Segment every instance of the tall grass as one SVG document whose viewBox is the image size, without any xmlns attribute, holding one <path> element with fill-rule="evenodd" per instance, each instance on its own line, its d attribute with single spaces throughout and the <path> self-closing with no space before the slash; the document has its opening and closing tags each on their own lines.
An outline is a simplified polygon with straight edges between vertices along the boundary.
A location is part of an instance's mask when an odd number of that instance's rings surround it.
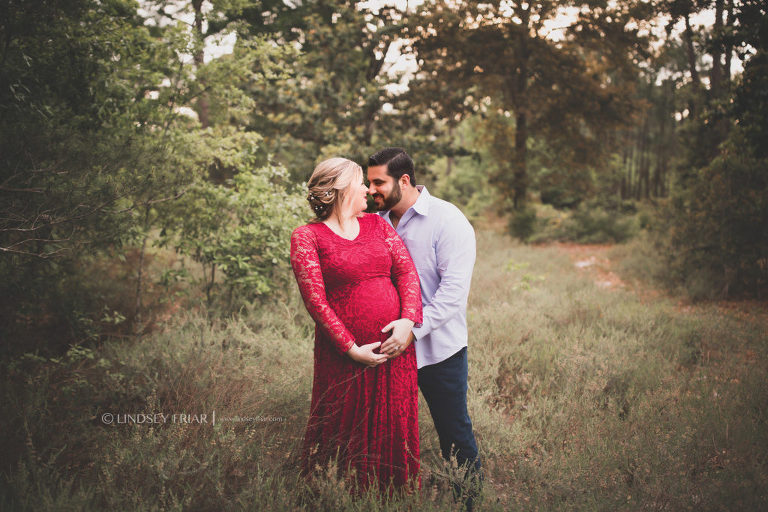
<svg viewBox="0 0 768 512">
<path fill-rule="evenodd" d="M 570 259 L 555 248 L 524 246 L 491 232 L 479 232 L 478 258 L 470 303 L 470 365 L 469 404 L 487 475 L 479 508 L 486 510 L 679 510 L 765 509 L 768 504 L 767 341 L 764 324 L 706 307 L 686 311 L 664 297 L 645 300 L 631 291 L 601 289 L 573 269 Z M 295 293 L 286 300 L 211 324 L 204 313 L 183 313 L 140 342 L 113 341 L 96 350 L 75 347 L 59 360 L 30 356 L 3 362 L 2 466 L 2 508 L 9 510 L 69 509 L 214 510 L 456 510 L 450 495 L 451 470 L 441 462 L 437 440 L 425 403 L 420 402 L 423 478 L 422 491 L 410 496 L 381 499 L 371 493 L 354 499 L 332 472 L 308 486 L 297 474 L 298 452 L 308 412 L 312 369 L 312 325 Z M 104 424 L 103 413 L 208 414 L 208 423 Z"/>
</svg>

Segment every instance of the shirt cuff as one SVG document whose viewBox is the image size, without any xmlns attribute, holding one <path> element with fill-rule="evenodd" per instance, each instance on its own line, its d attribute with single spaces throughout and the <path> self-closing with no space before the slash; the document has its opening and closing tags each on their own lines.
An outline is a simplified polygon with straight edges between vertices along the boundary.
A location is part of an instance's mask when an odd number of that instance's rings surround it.
<svg viewBox="0 0 768 512">
<path fill-rule="evenodd" d="M 401 318 L 405 318 L 414 322 L 414 327 L 412 328 L 418 328 L 422 326 L 423 324 L 422 322 L 408 315 L 406 315 Z"/>
<path fill-rule="evenodd" d="M 412 329 L 413 335 L 414 333 L 415 340 L 422 338 L 427 335 L 428 335 L 431 329 L 426 322 L 424 322 L 416 326 L 416 323 Z"/>
</svg>

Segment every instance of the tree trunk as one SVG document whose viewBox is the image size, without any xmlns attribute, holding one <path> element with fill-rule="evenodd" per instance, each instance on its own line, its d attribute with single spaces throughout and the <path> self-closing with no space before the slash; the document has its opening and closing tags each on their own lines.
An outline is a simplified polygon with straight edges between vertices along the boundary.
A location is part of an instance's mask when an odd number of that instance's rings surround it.
<svg viewBox="0 0 768 512">
<path fill-rule="evenodd" d="M 630 151 L 629 142 L 624 131 L 623 133 L 622 140 L 623 138 L 622 161 L 621 171 L 620 190 L 620 198 L 623 200 L 627 199 L 627 168 L 629 160 Z"/>
<path fill-rule="evenodd" d="M 142 302 L 143 286 L 143 268 L 148 238 L 148 234 L 145 234 L 143 238 L 138 261 L 136 288 L 134 326 L 134 333 L 139 341 L 143 332 L 142 319 L 142 312 L 143 306 Z M 145 208 L 144 228 L 148 230 L 149 222 L 149 218 L 151 207 L 147 204 Z"/>
<path fill-rule="evenodd" d="M 692 80 L 692 86 L 696 97 L 699 98 L 701 91 L 701 83 L 696 64 L 696 55 L 693 43 L 693 32 L 690 23 L 689 12 L 684 15 L 685 29 L 683 36 L 685 42 L 689 68 Z M 689 101 L 690 116 L 695 118 L 697 115 L 696 100 L 693 99 Z"/>
<path fill-rule="evenodd" d="M 516 117 L 514 162 L 512 187 L 513 189 L 513 206 L 516 211 L 523 208 L 526 200 L 528 179 L 527 174 L 528 107 L 528 60 L 530 56 L 528 45 L 529 31 L 517 28 L 516 33 L 517 46 L 515 52 L 517 59 L 517 68 L 514 77 L 514 85 L 515 111 Z M 522 27 L 528 27 L 530 20 L 530 3 L 529 7 L 521 11 Z"/>
<path fill-rule="evenodd" d="M 665 149 L 667 121 L 666 116 L 666 102 L 663 104 L 664 110 L 659 120 L 659 127 L 658 140 L 656 146 L 655 165 L 653 181 L 653 197 L 661 197 L 662 193 L 662 188 L 663 172 L 665 168 L 666 153 Z"/>
<path fill-rule="evenodd" d="M 212 303 L 212 290 L 215 283 L 216 264 L 212 262 L 211 265 L 211 275 L 210 282 L 206 286 L 206 297 L 207 305 L 210 307 Z"/>
<path fill-rule="evenodd" d="M 143 267 L 148 236 L 144 236 L 139 255 L 137 274 L 137 280 L 135 304 L 134 329 L 134 334 L 140 341 L 142 330 L 142 312 L 143 274 Z"/>
<path fill-rule="evenodd" d="M 642 170 L 641 172 L 643 154 L 645 149 L 644 146 L 643 132 L 642 125 L 635 128 L 635 142 L 633 164 L 633 178 L 631 182 L 632 187 L 632 191 L 631 195 L 633 199 L 640 200 L 642 177 Z"/>
<path fill-rule="evenodd" d="M 650 119 L 650 115 L 646 114 L 643 122 L 641 135 L 642 145 L 641 157 L 639 170 L 640 178 L 639 189 L 638 194 L 638 198 L 647 199 L 649 198 L 650 179 L 650 157 L 649 153 L 650 147 L 649 135 Z"/>
<path fill-rule="evenodd" d="M 713 98 L 720 98 L 722 91 L 723 67 L 723 46 L 722 42 L 723 34 L 723 0 L 715 0 L 715 16 L 713 28 L 714 43 L 712 53 L 712 66 L 710 74 L 710 90 Z"/>
<path fill-rule="evenodd" d="M 514 192 L 513 199 L 514 210 L 520 210 L 524 205 L 527 192 L 527 142 L 528 134 L 526 113 L 522 112 L 516 116 L 514 172 L 513 189 Z"/>
<path fill-rule="evenodd" d="M 364 146 L 371 146 L 375 127 L 376 115 L 378 113 L 380 106 L 378 105 L 370 105 L 366 111 L 364 117 L 363 139 L 362 141 Z"/>
<path fill-rule="evenodd" d="M 729 38 L 727 43 L 725 45 L 724 55 L 725 59 L 724 66 L 724 80 L 729 84 L 731 77 L 731 67 L 733 50 L 733 46 Z M 728 0 L 727 9 L 726 27 L 730 29 L 734 23 L 734 4 L 733 0 Z"/>
<path fill-rule="evenodd" d="M 366 71 L 366 80 L 369 82 L 374 82 L 381 71 L 387 54 L 392 44 L 392 40 L 388 41 L 381 52 L 381 56 L 378 58 L 376 50 L 378 46 L 379 40 L 372 41 L 367 50 L 368 62 L 368 67 Z M 375 127 L 376 115 L 379 111 L 381 107 L 380 101 L 376 100 L 374 101 L 369 101 L 364 116 L 363 144 L 367 146 L 371 145 Z"/>
<path fill-rule="evenodd" d="M 203 0 L 192 0 L 192 6 L 195 13 L 194 26 L 199 42 L 199 47 L 195 52 L 193 58 L 198 71 L 204 63 L 204 43 L 205 35 L 203 31 L 203 21 L 204 17 L 202 11 Z M 206 128 L 210 125 L 209 106 L 208 96 L 206 92 L 202 92 L 197 100 L 196 109 L 202 128 Z M 201 89 L 205 87 L 204 83 L 200 83 Z"/>
<path fill-rule="evenodd" d="M 451 175 L 454 161 L 453 153 L 450 153 L 446 159 L 446 167 L 445 176 L 447 177 Z M 448 134 L 451 146 L 453 146 L 454 128 L 453 124 L 449 124 L 448 129 Z"/>
<path fill-rule="evenodd" d="M 627 158 L 625 170 L 626 182 L 626 194 L 624 198 L 627 199 L 634 198 L 634 172 L 638 143 L 636 137 L 636 128 L 627 134 Z"/>
</svg>

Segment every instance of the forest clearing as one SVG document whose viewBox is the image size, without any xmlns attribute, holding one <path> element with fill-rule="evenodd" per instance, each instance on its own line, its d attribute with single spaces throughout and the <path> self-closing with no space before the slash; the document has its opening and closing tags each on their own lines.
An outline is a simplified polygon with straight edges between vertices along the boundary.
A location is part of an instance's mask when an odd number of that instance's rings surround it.
<svg viewBox="0 0 768 512">
<path fill-rule="evenodd" d="M 537 2 L 457 0 L 0 0 L 0 295 L 0 510 L 459 510 L 450 493 L 458 471 L 444 461 L 423 392 L 417 397 L 414 364 L 406 357 L 364 374 L 385 357 L 354 342 L 380 336 L 377 313 L 392 318 L 400 305 L 400 339 L 387 349 L 410 355 L 433 345 L 410 346 L 433 285 L 443 284 L 437 257 L 462 261 L 443 324 L 441 353 L 427 367 L 462 358 L 443 388 L 454 386 L 446 417 L 463 421 L 463 439 L 471 439 L 470 416 L 486 475 L 477 510 L 654 511 L 768 510 L 768 81 L 768 4 L 763 0 L 542 0 Z M 339 393 L 364 422 L 384 405 L 408 403 L 407 413 L 379 415 L 373 442 L 412 439 L 420 426 L 421 489 L 408 495 L 350 494 L 348 474 L 328 466 L 309 482 L 298 474 L 314 376 L 332 366 L 313 362 L 315 324 L 301 298 L 330 299 L 313 259 L 312 228 L 325 229 L 330 254 L 348 275 L 337 299 L 348 298 L 349 326 L 366 330 L 354 339 L 339 320 L 336 347 L 353 378 L 400 374 L 389 381 L 407 400 L 357 400 L 383 397 L 376 379 L 359 395 Z M 403 248 L 373 211 L 414 219 L 418 198 L 440 198 L 442 241 L 413 235 Z M 315 170 L 331 159 L 345 162 L 345 179 L 312 184 Z M 362 228 L 359 219 L 381 225 L 370 248 L 351 244 Z M 293 233 L 304 230 L 304 266 L 293 266 Z M 388 470 L 409 468 L 381 450 L 369 458 Z M 373 158 L 384 150 L 403 155 L 399 169 Z M 478 240 L 466 316 L 464 312 L 470 273 L 472 228 Z M 465 337 L 468 322 L 468 415 L 464 413 Z M 396 453 L 416 464 L 406 441 Z M 326 438 L 343 438 L 330 420 Z"/>
<path fill-rule="evenodd" d="M 481 231 L 469 309 L 470 349 L 469 405 L 487 475 L 479 510 L 759 510 L 768 503 L 768 447 L 766 374 L 768 349 L 763 302 L 725 308 L 716 303 L 689 305 L 620 278 L 621 247 L 564 245 L 524 246 L 497 232 Z M 426 405 L 421 400 L 422 490 L 415 495 L 383 502 L 373 495 L 356 501 L 333 474 L 312 490 L 297 476 L 297 455 L 308 413 L 312 361 L 310 321 L 295 291 L 292 300 L 211 323 L 198 313 L 180 310 L 162 329 L 134 344 L 111 340 L 98 349 L 73 349 L 60 358 L 23 357 L 4 369 L 6 413 L 2 421 L 15 461 L 4 491 L 4 510 L 127 508 L 147 510 L 455 510 L 448 490 L 452 472 L 443 465 Z M 125 414 L 166 415 L 165 422 L 147 423 Z M 180 415 L 206 414 L 209 422 L 179 421 Z M 599 265 L 576 265 L 592 258 L 603 263 Z M 607 274 L 615 284 L 605 286 Z M 111 424 L 102 416 L 114 414 Z"/>
</svg>

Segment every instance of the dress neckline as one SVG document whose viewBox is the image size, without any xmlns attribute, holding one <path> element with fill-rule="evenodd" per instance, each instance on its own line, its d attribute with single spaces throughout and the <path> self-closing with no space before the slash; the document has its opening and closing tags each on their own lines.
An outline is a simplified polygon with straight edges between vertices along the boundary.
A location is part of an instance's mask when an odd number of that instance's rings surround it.
<svg viewBox="0 0 768 512">
<path fill-rule="evenodd" d="M 361 219 L 363 219 L 365 215 L 357 217 L 358 223 L 359 228 L 358 233 L 354 238 L 347 238 L 337 233 L 332 229 L 324 221 L 319 223 L 324 226 L 328 232 L 329 232 L 337 238 L 344 241 L 349 242 L 353 242 L 357 241 L 361 238 L 363 231 L 363 223 Z"/>
</svg>

